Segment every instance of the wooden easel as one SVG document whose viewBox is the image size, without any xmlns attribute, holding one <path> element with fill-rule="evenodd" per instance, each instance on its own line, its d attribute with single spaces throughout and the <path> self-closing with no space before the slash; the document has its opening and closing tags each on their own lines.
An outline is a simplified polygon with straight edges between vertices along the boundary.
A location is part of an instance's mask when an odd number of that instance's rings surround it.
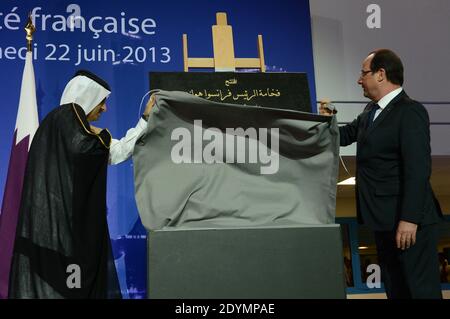
<svg viewBox="0 0 450 319">
<path fill-rule="evenodd" d="M 226 13 L 220 12 L 216 14 L 217 24 L 212 26 L 212 31 L 214 55 L 214 58 L 192 58 L 188 57 L 187 35 L 183 33 L 183 45 L 184 67 L 184 71 L 188 72 L 189 68 L 213 68 L 217 72 L 233 72 L 240 68 L 255 68 L 265 72 L 266 70 L 264 58 L 262 35 L 258 35 L 258 48 L 259 58 L 235 58 L 233 40 L 232 27 L 227 24 L 227 18 Z"/>
</svg>

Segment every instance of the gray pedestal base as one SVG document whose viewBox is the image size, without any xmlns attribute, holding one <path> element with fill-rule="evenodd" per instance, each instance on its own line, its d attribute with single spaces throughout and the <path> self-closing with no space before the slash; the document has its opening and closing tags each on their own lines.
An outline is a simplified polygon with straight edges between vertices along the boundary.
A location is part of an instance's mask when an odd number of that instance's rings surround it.
<svg viewBox="0 0 450 319">
<path fill-rule="evenodd" d="M 200 299 L 267 298 L 271 299 L 314 298 L 345 298 L 345 286 L 341 235 L 339 225 L 261 228 L 202 229 L 180 229 L 149 232 L 148 239 L 148 297 L 154 299 L 167 298 Z"/>
</svg>

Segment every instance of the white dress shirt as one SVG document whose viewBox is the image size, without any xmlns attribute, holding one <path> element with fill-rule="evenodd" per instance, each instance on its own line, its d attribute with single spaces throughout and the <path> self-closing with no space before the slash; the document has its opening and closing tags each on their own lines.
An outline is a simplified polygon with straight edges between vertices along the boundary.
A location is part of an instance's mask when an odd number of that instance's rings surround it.
<svg viewBox="0 0 450 319">
<path fill-rule="evenodd" d="M 111 142 L 109 156 L 109 164 L 113 165 L 118 164 L 128 159 L 132 155 L 136 141 L 140 137 L 147 127 L 147 122 L 141 118 L 137 123 L 136 127 L 129 129 L 124 137 L 119 140 L 115 139 L 112 139 Z"/>
<path fill-rule="evenodd" d="M 402 92 L 403 88 L 401 87 L 399 88 L 394 90 L 389 93 L 379 100 L 377 103 L 380 107 L 375 113 L 374 118 L 373 120 L 377 119 L 376 118 L 384 109 L 396 96 Z"/>
</svg>

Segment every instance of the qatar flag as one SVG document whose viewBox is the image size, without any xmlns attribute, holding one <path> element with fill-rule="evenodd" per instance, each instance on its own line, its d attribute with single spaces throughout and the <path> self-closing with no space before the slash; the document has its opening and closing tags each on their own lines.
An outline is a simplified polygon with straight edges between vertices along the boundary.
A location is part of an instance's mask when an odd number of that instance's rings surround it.
<svg viewBox="0 0 450 319">
<path fill-rule="evenodd" d="M 0 298 L 7 298 L 8 294 L 8 282 L 16 230 L 21 198 L 23 180 L 24 176 L 28 153 L 33 137 L 39 125 L 36 97 L 35 80 L 31 52 L 27 52 L 21 87 L 19 104 L 8 170 L 7 179 L 3 196 L 3 200 L 0 215 Z"/>
</svg>

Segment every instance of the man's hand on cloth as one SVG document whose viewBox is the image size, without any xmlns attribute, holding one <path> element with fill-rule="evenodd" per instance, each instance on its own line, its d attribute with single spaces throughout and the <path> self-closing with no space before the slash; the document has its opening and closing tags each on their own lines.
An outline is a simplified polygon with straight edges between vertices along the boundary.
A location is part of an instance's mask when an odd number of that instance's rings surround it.
<svg viewBox="0 0 450 319">
<path fill-rule="evenodd" d="M 152 108 L 155 103 L 155 96 L 153 95 L 152 94 L 148 102 L 147 103 L 146 107 L 144 111 L 143 116 L 147 119 L 150 113 Z"/>
<path fill-rule="evenodd" d="M 320 105 L 319 109 L 319 113 L 320 115 L 324 115 L 331 116 L 337 113 L 337 111 L 335 107 L 331 102 L 331 100 L 327 99 L 321 99 L 323 100 L 319 100 Z"/>
</svg>

